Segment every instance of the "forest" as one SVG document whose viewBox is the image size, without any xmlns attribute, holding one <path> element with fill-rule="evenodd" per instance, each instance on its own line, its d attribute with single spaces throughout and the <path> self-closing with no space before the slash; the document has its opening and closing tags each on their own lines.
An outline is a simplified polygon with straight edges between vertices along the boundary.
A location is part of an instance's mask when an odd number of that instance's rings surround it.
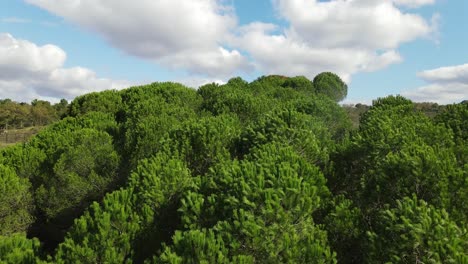
<svg viewBox="0 0 468 264">
<path fill-rule="evenodd" d="M 237 76 L 224 84 L 207 84 L 195 90 L 176 83 L 166 82 L 86 94 L 54 106 L 40 101 L 24 107 L 48 109 L 55 119 L 45 120 L 36 116 L 38 122 L 51 123 L 26 142 L 0 149 L 0 263 L 468 263 L 468 102 L 463 102 L 429 110 L 401 96 L 389 96 L 374 100 L 372 105 L 359 112 L 358 123 L 354 125 L 347 110 L 339 104 L 347 95 L 347 86 L 337 75 L 325 71 L 311 80 L 304 77 L 263 76 L 249 83 Z M 27 118 L 17 124 L 35 121 Z"/>
</svg>

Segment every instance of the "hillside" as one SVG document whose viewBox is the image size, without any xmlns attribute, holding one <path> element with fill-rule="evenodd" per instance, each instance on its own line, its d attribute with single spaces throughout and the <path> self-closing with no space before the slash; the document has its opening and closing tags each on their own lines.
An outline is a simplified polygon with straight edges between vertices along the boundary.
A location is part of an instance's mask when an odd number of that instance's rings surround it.
<svg viewBox="0 0 468 264">
<path fill-rule="evenodd" d="M 304 77 L 264 76 L 248 83 L 237 76 L 224 85 L 208 84 L 194 90 L 177 83 L 155 83 L 117 91 L 111 90 L 87 94 L 76 98 L 62 113 L 63 119 L 46 127 L 24 144 L 18 144 L 0 150 L 0 262 L 11 263 L 321 263 L 468 263 L 468 204 L 468 103 L 444 106 L 415 104 L 406 98 L 395 96 L 376 99 L 372 106 L 358 106 L 352 111 L 337 104 L 347 95 L 347 86 L 334 73 L 321 73 L 311 81 Z"/>
</svg>

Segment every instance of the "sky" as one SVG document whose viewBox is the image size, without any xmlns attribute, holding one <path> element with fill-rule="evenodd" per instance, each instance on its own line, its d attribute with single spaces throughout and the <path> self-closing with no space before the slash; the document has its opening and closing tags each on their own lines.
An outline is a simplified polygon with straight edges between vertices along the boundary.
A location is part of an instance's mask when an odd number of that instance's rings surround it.
<svg viewBox="0 0 468 264">
<path fill-rule="evenodd" d="M 348 96 L 343 103 L 370 103 L 378 97 L 400 94 L 415 101 L 448 104 L 468 100 L 468 1 L 460 0 L 193 0 L 0 0 L 0 98 L 8 98 L 22 102 L 40 99 L 56 102 L 63 98 L 70 100 L 82 94 L 109 89 L 118 89 L 155 82 L 170 81 L 179 82 L 194 88 L 210 82 L 223 83 L 237 75 L 250 82 L 263 75 L 276 74 L 288 76 L 305 76 L 312 80 L 318 73 L 329 71 L 336 73 L 348 84 Z"/>
</svg>

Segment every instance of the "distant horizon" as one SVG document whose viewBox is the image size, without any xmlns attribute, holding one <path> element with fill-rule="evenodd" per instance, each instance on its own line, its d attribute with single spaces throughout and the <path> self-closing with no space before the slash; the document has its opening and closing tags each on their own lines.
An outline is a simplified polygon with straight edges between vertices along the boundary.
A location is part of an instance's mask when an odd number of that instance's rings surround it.
<svg viewBox="0 0 468 264">
<path fill-rule="evenodd" d="M 341 104 L 371 104 L 373 99 L 399 94 L 417 102 L 433 102 L 441 105 L 461 102 L 468 99 L 468 37 L 463 26 L 468 24 L 468 2 L 440 0 L 321 1 L 311 0 L 267 0 L 251 1 L 243 0 L 149 1 L 116 1 L 100 2 L 85 0 L 79 2 L 48 0 L 14 0 L 0 2 L 0 98 L 8 98 L 18 102 L 29 102 L 35 98 L 57 103 L 62 97 L 68 100 L 86 93 L 111 89 L 119 89 L 156 82 L 173 81 L 195 88 L 201 84 L 213 82 L 224 83 L 231 78 L 239 76 L 250 82 L 263 75 L 305 76 L 311 80 L 317 73 L 329 71 L 336 73 L 348 84 L 348 96 Z"/>
<path fill-rule="evenodd" d="M 0 101 L 10 100 L 16 103 L 21 104 L 32 104 L 32 102 L 36 100 L 40 100 L 45 101 L 51 103 L 51 105 L 58 104 L 63 100 L 66 100 L 69 104 L 78 97 L 88 94 L 89 93 L 83 93 L 73 98 L 52 98 L 52 100 L 48 100 L 47 98 L 35 98 L 30 101 L 20 101 L 16 100 L 6 97 L 4 98 L 0 97 Z M 185 86 L 190 89 L 198 90 L 202 86 L 208 84 L 215 83 L 219 85 L 225 85 L 226 82 L 221 83 L 213 82 L 205 83 L 197 87 L 193 87 L 189 85 L 178 82 L 166 81 L 160 82 L 156 81 L 151 83 L 143 84 L 137 84 L 126 87 L 119 89 L 113 89 L 113 88 L 97 91 L 88 92 L 90 93 L 101 92 L 112 90 L 118 91 L 132 88 L 137 87 L 142 87 L 156 83 L 161 83 L 168 82 L 177 83 Z M 374 101 L 380 99 L 387 97 L 394 96 L 404 96 L 400 94 L 389 94 L 384 96 L 374 98 L 367 101 L 360 101 L 352 102 L 345 98 L 344 100 L 338 102 L 339 105 L 343 107 L 354 107 L 357 105 L 361 104 L 365 106 L 372 106 Z M 427 103 L 440 105 L 440 106 L 463 103 L 468 101 L 467 99 L 456 102 L 448 103 L 439 103 L 431 101 L 413 101 L 413 103 L 418 104 L 423 104 Z M 265 76 L 281 76 L 276 74 L 268 75 L 259 76 L 258 78 Z M 291 78 L 293 77 L 285 76 L 284 77 Z"/>
</svg>

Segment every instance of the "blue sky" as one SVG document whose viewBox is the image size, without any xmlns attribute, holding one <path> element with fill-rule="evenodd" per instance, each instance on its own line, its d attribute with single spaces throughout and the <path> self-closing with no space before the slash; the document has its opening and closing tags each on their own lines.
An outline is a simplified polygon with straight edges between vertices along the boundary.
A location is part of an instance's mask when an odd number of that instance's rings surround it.
<svg viewBox="0 0 468 264">
<path fill-rule="evenodd" d="M 231 77 L 240 76 L 249 81 L 265 74 L 280 74 L 290 76 L 303 75 L 311 79 L 320 71 L 334 71 L 350 84 L 346 103 L 369 102 L 373 99 L 391 94 L 401 94 L 417 101 L 431 101 L 443 104 L 468 100 L 468 36 L 466 26 L 468 22 L 468 1 L 430 0 L 335 0 L 327 1 L 305 0 L 118 0 L 111 1 L 76 0 L 7 0 L 0 2 L 0 98 L 12 98 L 19 101 L 28 101 L 39 98 L 55 101 L 61 98 L 71 99 L 83 93 L 159 81 L 177 81 L 193 87 L 212 81 L 225 82 Z"/>
</svg>

